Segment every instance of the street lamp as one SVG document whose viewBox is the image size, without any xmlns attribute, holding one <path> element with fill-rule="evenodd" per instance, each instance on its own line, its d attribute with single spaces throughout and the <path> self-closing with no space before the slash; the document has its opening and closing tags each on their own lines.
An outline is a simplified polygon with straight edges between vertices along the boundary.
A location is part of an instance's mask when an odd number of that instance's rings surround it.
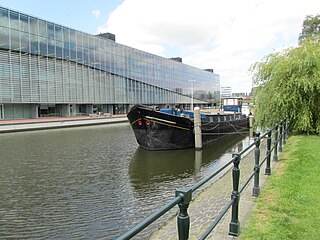
<svg viewBox="0 0 320 240">
<path fill-rule="evenodd" d="M 192 90 L 191 97 L 191 110 L 193 110 L 193 100 L 194 88 L 194 84 L 195 80 L 190 80 L 188 81 L 191 82 L 192 89 L 191 87 Z"/>
</svg>

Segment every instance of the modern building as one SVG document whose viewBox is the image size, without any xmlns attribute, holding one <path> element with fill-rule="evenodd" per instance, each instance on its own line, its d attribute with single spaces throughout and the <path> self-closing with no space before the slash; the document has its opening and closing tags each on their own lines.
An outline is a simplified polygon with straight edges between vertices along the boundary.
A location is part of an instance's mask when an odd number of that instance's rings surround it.
<svg viewBox="0 0 320 240">
<path fill-rule="evenodd" d="M 191 101 L 192 91 L 204 91 L 204 94 L 219 93 L 220 81 L 219 75 L 210 70 L 202 70 L 182 63 L 182 59 L 178 58 L 169 59 L 132 48 L 115 42 L 115 35 L 109 33 L 96 35 L 91 35 L 0 6 L 0 119 L 27 118 L 34 118 L 48 116 L 64 116 L 87 115 L 97 112 L 112 113 L 127 113 L 131 106 L 138 103 L 142 104 L 166 106 L 181 105 L 188 107 Z M 203 99 L 194 99 L 194 104 L 206 104 L 208 97 L 204 96 Z"/>
</svg>

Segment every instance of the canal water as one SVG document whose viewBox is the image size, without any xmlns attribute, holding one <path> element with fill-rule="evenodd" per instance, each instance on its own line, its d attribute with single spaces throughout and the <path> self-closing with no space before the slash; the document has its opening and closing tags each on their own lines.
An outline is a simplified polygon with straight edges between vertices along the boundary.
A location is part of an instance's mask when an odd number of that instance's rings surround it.
<svg viewBox="0 0 320 240">
<path fill-rule="evenodd" d="M 27 239 L 112 239 L 129 229 L 141 220 L 172 199 L 176 188 L 187 186 L 191 186 L 229 160 L 232 152 L 240 151 L 252 141 L 249 137 L 238 135 L 227 137 L 217 143 L 205 146 L 202 151 L 198 152 L 193 149 L 172 151 L 149 152 L 139 148 L 128 123 L 109 125 L 3 134 L 0 135 L 0 239 L 20 238 Z"/>
</svg>

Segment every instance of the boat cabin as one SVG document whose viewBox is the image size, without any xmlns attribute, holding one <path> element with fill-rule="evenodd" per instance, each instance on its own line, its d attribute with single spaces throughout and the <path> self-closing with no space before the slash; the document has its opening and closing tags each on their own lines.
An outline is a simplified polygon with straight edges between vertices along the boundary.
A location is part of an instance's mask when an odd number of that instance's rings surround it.
<svg viewBox="0 0 320 240">
<path fill-rule="evenodd" d="M 244 100 L 240 97 L 229 97 L 231 98 L 226 98 L 222 99 L 223 109 L 224 111 L 235 112 L 241 112 L 242 104 L 242 100 Z"/>
</svg>

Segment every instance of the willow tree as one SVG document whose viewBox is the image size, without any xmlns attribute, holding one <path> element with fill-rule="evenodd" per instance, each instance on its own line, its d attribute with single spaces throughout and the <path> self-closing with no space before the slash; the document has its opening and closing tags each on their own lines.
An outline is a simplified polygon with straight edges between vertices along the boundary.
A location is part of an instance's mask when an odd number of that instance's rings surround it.
<svg viewBox="0 0 320 240">
<path fill-rule="evenodd" d="M 315 16 L 310 15 L 306 16 L 306 17 L 303 23 L 302 31 L 300 35 L 299 36 L 299 43 L 303 42 L 305 39 L 310 38 L 314 38 L 319 39 L 320 29 L 320 15 L 318 14 Z"/>
<path fill-rule="evenodd" d="M 253 75 L 253 82 L 257 87 L 255 97 L 256 101 L 255 118 L 257 126 L 264 127 L 270 127 L 286 116 L 291 128 L 295 133 L 320 133 L 320 43 L 316 40 L 311 38 L 303 41 L 298 47 L 286 49 L 280 52 L 274 53 L 269 55 L 260 62 L 255 63 L 251 68 Z"/>
</svg>

